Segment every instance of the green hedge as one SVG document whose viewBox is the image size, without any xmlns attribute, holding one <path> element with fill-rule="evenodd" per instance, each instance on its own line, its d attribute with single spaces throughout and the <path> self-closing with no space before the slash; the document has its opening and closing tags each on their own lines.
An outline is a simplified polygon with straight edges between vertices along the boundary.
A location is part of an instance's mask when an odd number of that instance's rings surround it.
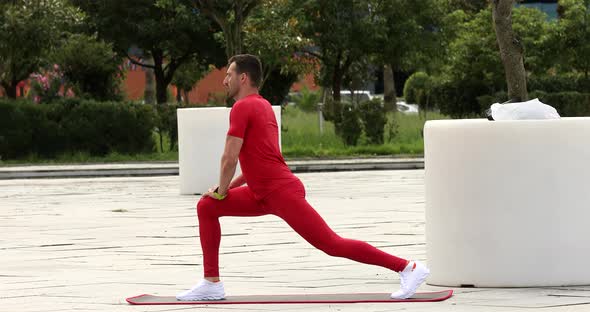
<svg viewBox="0 0 590 312">
<path fill-rule="evenodd" d="M 559 113 L 563 117 L 571 117 L 590 116 L 590 93 L 569 92 L 549 93 L 538 91 L 529 93 L 529 98 L 539 98 L 540 101 L 546 104 L 553 106 Z"/>
<path fill-rule="evenodd" d="M 156 125 L 156 114 L 152 106 L 121 102 L 98 102 L 90 100 L 67 99 L 47 104 L 38 104 L 22 101 L 12 101 L 0 99 L 0 158 L 5 160 L 28 156 L 32 154 L 49 158 L 65 153 L 86 152 L 90 154 L 99 156 L 114 152 L 129 154 L 152 151 L 154 147 L 152 132 Z"/>
<path fill-rule="evenodd" d="M 558 93 L 572 91 L 583 93 L 586 93 L 590 92 L 590 80 L 581 76 L 557 75 L 553 76 L 531 76 L 527 82 L 527 89 L 533 91 L 541 91 L 551 93 Z"/>
<path fill-rule="evenodd" d="M 555 108 L 562 117 L 571 117 L 590 116 L 590 93 L 568 92 L 562 92 L 550 93 L 539 91 L 534 91 L 529 93 L 529 99 L 539 98 L 540 101 Z M 508 99 L 506 92 L 498 92 L 494 96 L 486 95 L 478 97 L 477 99 L 481 106 L 488 109 L 492 103 L 502 103 Z"/>
</svg>

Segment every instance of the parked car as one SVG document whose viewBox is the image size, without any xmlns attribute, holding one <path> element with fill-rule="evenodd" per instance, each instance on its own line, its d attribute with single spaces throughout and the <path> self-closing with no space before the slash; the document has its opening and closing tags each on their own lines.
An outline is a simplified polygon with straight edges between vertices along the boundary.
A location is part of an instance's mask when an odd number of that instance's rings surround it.
<svg viewBox="0 0 590 312">
<path fill-rule="evenodd" d="M 368 101 L 373 99 L 373 97 L 370 92 L 371 91 L 361 90 L 357 90 L 352 93 L 348 90 L 342 90 L 340 91 L 341 101 L 343 102 L 357 104 L 359 104 L 363 102 Z"/>
<path fill-rule="evenodd" d="M 404 101 L 398 101 L 397 104 L 397 108 L 399 112 L 406 114 L 415 114 L 419 113 L 419 108 L 417 104 L 408 104 Z"/>
<path fill-rule="evenodd" d="M 402 99 L 398 99 L 397 102 L 397 108 L 399 112 L 406 114 L 417 114 L 419 111 L 419 106 L 416 104 L 408 104 Z M 376 94 L 372 96 L 374 97 L 372 98 L 377 98 L 381 100 L 382 102 L 384 99 L 384 95 L 382 94 Z"/>
</svg>

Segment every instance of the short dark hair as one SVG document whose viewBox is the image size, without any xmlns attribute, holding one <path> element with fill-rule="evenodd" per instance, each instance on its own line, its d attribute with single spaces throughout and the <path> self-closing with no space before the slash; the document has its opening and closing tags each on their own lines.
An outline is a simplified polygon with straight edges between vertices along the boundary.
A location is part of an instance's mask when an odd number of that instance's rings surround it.
<svg viewBox="0 0 590 312">
<path fill-rule="evenodd" d="M 249 77 L 254 87 L 259 87 L 261 83 L 262 70 L 262 66 L 259 58 L 253 55 L 247 54 L 240 54 L 232 57 L 228 60 L 228 65 L 235 61 L 236 66 L 236 70 L 238 74 L 246 73 Z"/>
</svg>

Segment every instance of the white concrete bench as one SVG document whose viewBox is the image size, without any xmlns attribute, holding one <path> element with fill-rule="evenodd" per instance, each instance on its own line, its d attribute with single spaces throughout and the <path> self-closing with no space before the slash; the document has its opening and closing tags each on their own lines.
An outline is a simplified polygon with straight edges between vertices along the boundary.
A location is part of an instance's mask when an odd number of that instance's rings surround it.
<svg viewBox="0 0 590 312">
<path fill-rule="evenodd" d="M 201 108 L 185 108 L 177 110 L 178 124 L 180 194 L 202 194 L 211 187 L 219 183 L 220 161 L 225 144 L 225 140 L 229 126 L 229 116 L 230 108 L 220 107 L 205 107 Z M 273 106 L 279 129 L 279 145 L 280 143 L 281 113 L 281 106 Z M 235 175 L 240 174 L 239 164 Z"/>
<path fill-rule="evenodd" d="M 481 119 L 428 121 L 425 126 L 425 166 L 427 259 L 432 272 L 429 283 L 435 285 L 489 287 L 513 287 L 579 285 L 590 284 L 590 158 L 590 117 L 549 120 L 491 121 Z"/>
</svg>

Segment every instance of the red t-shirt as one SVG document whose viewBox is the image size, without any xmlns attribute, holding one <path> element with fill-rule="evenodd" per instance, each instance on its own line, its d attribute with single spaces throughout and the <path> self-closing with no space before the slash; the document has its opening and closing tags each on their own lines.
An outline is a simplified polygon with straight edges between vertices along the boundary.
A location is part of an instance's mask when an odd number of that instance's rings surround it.
<svg viewBox="0 0 590 312">
<path fill-rule="evenodd" d="M 275 115 L 270 103 L 257 93 L 241 99 L 234 104 L 230 114 L 230 125 L 227 135 L 242 138 L 243 142 L 239 156 L 240 167 L 247 183 L 258 200 L 262 199 L 274 190 L 282 186 L 297 180 L 288 167 L 280 151 L 279 144 L 279 131 Z"/>
</svg>

